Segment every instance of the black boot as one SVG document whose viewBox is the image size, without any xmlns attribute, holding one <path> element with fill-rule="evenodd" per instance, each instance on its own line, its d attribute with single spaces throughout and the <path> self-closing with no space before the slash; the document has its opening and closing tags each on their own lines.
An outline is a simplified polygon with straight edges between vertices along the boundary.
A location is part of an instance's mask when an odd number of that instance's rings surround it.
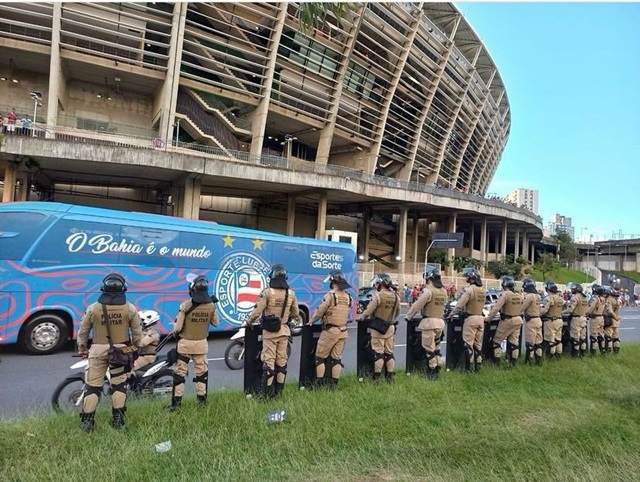
<svg viewBox="0 0 640 482">
<path fill-rule="evenodd" d="M 381 373 L 379 372 L 374 372 L 372 377 L 373 381 L 379 381 L 380 379 Z"/>
<path fill-rule="evenodd" d="M 557 352 L 554 354 L 555 358 L 555 359 L 560 360 L 562 358 L 562 354 Z"/>
<path fill-rule="evenodd" d="M 331 391 L 332 390 L 336 390 L 337 388 L 338 383 L 339 379 L 335 378 L 330 378 L 328 381 L 328 385 Z"/>
<path fill-rule="evenodd" d="M 181 407 L 182 397 L 174 396 L 173 396 L 171 401 L 171 405 L 165 407 L 166 410 L 171 412 L 176 411 Z"/>
<path fill-rule="evenodd" d="M 542 364 L 542 356 L 536 355 L 535 356 L 535 365 L 537 366 L 541 366 Z"/>
<path fill-rule="evenodd" d="M 95 418 L 95 411 L 90 413 L 81 413 L 79 414 L 81 421 L 80 428 L 86 432 L 90 432 L 94 429 L 95 423 L 94 416 Z"/>
<path fill-rule="evenodd" d="M 497 357 L 494 357 L 492 361 L 493 361 L 494 366 L 499 367 L 500 367 L 500 363 L 501 359 Z"/>
<path fill-rule="evenodd" d="M 279 397 L 282 393 L 284 387 L 284 383 L 281 383 L 276 381 L 273 385 L 274 387 L 274 397 Z"/>
<path fill-rule="evenodd" d="M 517 363 L 517 358 L 513 358 L 509 357 L 508 360 L 508 367 L 511 368 L 515 368 Z"/>
<path fill-rule="evenodd" d="M 482 367 L 482 362 L 475 362 L 474 371 L 475 372 L 477 373 L 481 371 Z"/>
<path fill-rule="evenodd" d="M 124 427 L 125 423 L 125 415 L 126 407 L 118 408 L 119 409 L 113 408 L 112 411 L 112 425 L 114 429 L 120 429 Z"/>
<path fill-rule="evenodd" d="M 386 372 L 385 370 L 385 381 L 388 383 L 393 383 L 394 377 L 394 372 Z"/>
<path fill-rule="evenodd" d="M 207 396 L 206 394 L 204 395 L 197 395 L 197 400 L 199 405 L 204 406 L 207 404 Z"/>
<path fill-rule="evenodd" d="M 620 347 L 618 346 L 614 346 L 613 349 L 613 353 L 615 354 L 619 354 L 620 351 Z"/>
</svg>

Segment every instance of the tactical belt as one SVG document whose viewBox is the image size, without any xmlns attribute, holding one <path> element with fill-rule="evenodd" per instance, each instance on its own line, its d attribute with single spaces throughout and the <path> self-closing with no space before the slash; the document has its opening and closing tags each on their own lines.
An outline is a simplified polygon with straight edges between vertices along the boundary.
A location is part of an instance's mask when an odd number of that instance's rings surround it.
<svg viewBox="0 0 640 482">
<path fill-rule="evenodd" d="M 604 316 L 602 315 L 589 315 L 589 317 L 593 319 L 594 318 L 599 318 Z"/>
<path fill-rule="evenodd" d="M 346 326 L 341 326 L 328 323 L 324 323 L 323 326 L 323 330 L 327 330 L 334 327 L 340 329 L 340 331 L 345 331 L 347 330 Z"/>
<path fill-rule="evenodd" d="M 535 319 L 540 319 L 540 315 L 530 316 L 532 315 L 525 315 L 524 317 L 527 322 L 532 320 Z"/>
</svg>

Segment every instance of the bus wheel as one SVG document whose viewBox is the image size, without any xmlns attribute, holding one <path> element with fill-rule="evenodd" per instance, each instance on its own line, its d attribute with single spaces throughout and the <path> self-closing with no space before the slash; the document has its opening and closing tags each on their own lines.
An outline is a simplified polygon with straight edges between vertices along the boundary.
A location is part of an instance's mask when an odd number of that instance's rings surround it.
<svg viewBox="0 0 640 482">
<path fill-rule="evenodd" d="M 23 350 L 32 355 L 41 355 L 54 353 L 60 349 L 65 343 L 68 337 L 68 328 L 64 320 L 55 314 L 45 314 L 47 313 L 36 316 L 25 324 L 22 329 L 20 334 L 19 343 Z"/>
<path fill-rule="evenodd" d="M 299 336 L 302 332 L 302 328 L 307 322 L 308 321 L 307 316 L 305 311 L 301 309 L 299 309 L 299 320 L 295 322 L 292 322 L 291 330 L 291 334 L 294 336 Z"/>
</svg>

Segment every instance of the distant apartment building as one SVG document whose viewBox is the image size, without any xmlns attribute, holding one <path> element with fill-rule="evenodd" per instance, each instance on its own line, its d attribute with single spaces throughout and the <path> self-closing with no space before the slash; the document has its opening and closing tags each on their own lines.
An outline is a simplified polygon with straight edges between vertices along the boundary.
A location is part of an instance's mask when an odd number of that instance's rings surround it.
<svg viewBox="0 0 640 482">
<path fill-rule="evenodd" d="M 522 188 L 518 188 L 510 193 L 505 197 L 505 201 L 527 209 L 538 215 L 538 190 L 534 190 Z"/>
<path fill-rule="evenodd" d="M 575 239 L 574 233 L 574 229 L 571 218 L 556 213 L 555 216 L 554 221 L 545 227 L 543 231 L 544 236 L 551 236 L 556 234 L 558 230 L 562 230 L 566 232 L 573 239 Z"/>
</svg>

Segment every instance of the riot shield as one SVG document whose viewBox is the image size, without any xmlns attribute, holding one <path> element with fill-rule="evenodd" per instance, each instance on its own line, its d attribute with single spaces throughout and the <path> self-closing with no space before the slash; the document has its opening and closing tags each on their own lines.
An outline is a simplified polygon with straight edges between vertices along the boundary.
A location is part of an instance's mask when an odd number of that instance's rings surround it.
<svg viewBox="0 0 640 482">
<path fill-rule="evenodd" d="M 245 340 L 244 387 L 244 391 L 248 398 L 253 397 L 260 398 L 264 396 L 263 373 L 261 357 L 262 347 L 262 330 L 259 325 L 253 325 L 245 330 Z"/>
<path fill-rule="evenodd" d="M 364 320 L 359 322 L 358 321 L 357 338 L 357 368 L 358 380 L 362 381 L 366 378 L 373 378 L 374 366 L 373 351 L 371 345 L 370 320 Z"/>
<path fill-rule="evenodd" d="M 455 314 L 452 319 L 446 319 L 446 352 L 445 360 L 447 369 L 465 369 L 465 349 L 462 334 L 464 318 L 461 314 Z"/>
<path fill-rule="evenodd" d="M 500 319 L 495 317 L 491 322 L 485 324 L 485 328 L 483 333 L 483 337 L 482 352 L 483 360 L 487 363 L 494 360 L 494 355 L 493 342 L 495 335 Z"/>
<path fill-rule="evenodd" d="M 570 335 L 572 315 L 570 314 L 563 314 L 562 317 L 563 322 L 562 335 L 563 354 L 567 355 L 571 355 L 572 351 L 572 343 Z"/>
<path fill-rule="evenodd" d="M 428 366 L 426 353 L 422 345 L 421 332 L 418 328 L 421 318 L 420 317 L 407 320 L 406 345 L 406 374 L 409 375 L 415 372 L 422 374 L 426 373 Z"/>
<path fill-rule="evenodd" d="M 310 326 L 306 325 L 302 327 L 301 344 L 301 352 L 299 376 L 299 389 L 308 389 L 312 387 L 314 383 L 316 374 L 315 357 L 316 349 L 318 340 L 322 332 L 322 324 L 315 324 Z M 331 370 L 325 370 L 325 378 L 331 376 Z"/>
</svg>

